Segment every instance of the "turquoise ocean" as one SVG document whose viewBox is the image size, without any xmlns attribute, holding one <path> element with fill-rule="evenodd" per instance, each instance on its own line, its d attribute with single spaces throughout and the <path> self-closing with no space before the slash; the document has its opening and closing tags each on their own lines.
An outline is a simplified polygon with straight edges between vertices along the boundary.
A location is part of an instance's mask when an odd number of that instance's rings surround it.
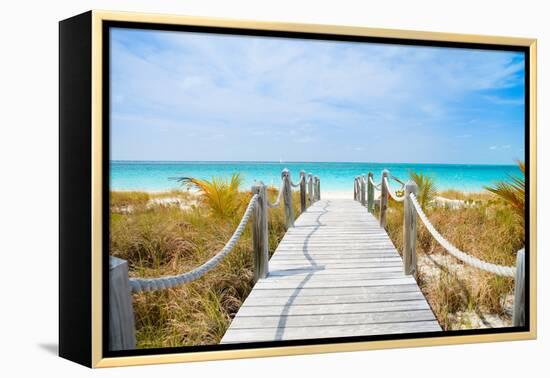
<svg viewBox="0 0 550 378">
<path fill-rule="evenodd" d="M 300 169 L 320 177 L 322 190 L 327 191 L 353 191 L 353 177 L 372 171 L 375 176 L 375 181 L 379 180 L 382 170 L 387 169 L 395 176 L 405 181 L 411 171 L 426 173 L 434 177 L 438 190 L 454 189 L 462 191 L 475 192 L 482 191 L 484 185 L 489 185 L 498 180 L 506 180 L 511 175 L 518 175 L 520 172 L 516 165 L 470 165 L 436 164 L 380 163 L 314 162 L 217 162 L 119 161 L 110 161 L 110 190 L 166 191 L 182 187 L 173 178 L 182 176 L 209 179 L 213 177 L 229 177 L 235 173 L 241 173 L 244 179 L 243 189 L 250 187 L 256 181 L 262 181 L 268 185 L 279 186 L 281 169 L 288 168 L 294 182 L 298 182 Z"/>
</svg>

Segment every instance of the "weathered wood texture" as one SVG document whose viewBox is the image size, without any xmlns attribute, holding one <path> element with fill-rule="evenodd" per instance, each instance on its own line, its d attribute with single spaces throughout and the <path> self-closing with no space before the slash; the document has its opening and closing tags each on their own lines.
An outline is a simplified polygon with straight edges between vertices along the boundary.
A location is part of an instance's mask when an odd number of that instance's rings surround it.
<svg viewBox="0 0 550 378">
<path fill-rule="evenodd" d="M 252 188 L 252 193 L 260 195 L 256 206 L 255 205 L 252 227 L 254 263 L 254 277 L 256 281 L 267 276 L 269 270 L 268 265 L 269 248 L 268 244 L 269 240 L 268 233 L 268 209 L 266 187 L 262 182 L 258 185 L 254 185 Z"/>
<path fill-rule="evenodd" d="M 388 196 L 389 196 L 387 187 L 384 183 L 384 179 L 389 179 L 389 171 L 385 170 L 382 173 L 382 177 L 380 189 L 381 190 L 380 201 L 380 226 L 385 229 L 387 221 L 386 220 L 386 214 L 388 206 Z"/>
<path fill-rule="evenodd" d="M 366 206 L 366 200 L 367 202 L 366 195 L 366 176 L 364 175 L 362 175 L 360 179 L 360 198 L 361 204 L 362 206 Z"/>
<path fill-rule="evenodd" d="M 136 345 L 134 319 L 131 294 L 128 275 L 128 266 L 127 261 L 111 256 L 109 258 L 109 348 L 111 351 L 135 349 Z"/>
<path fill-rule="evenodd" d="M 286 168 L 282 171 L 281 178 L 284 184 L 283 190 L 284 190 L 283 196 L 284 202 L 285 215 L 286 227 L 287 229 L 294 226 L 294 214 L 292 204 L 292 196 L 291 179 L 289 171 Z"/>
<path fill-rule="evenodd" d="M 307 208 L 306 191 L 306 175 L 305 171 L 302 170 L 300 173 L 300 199 L 301 213 L 305 212 Z"/>
<path fill-rule="evenodd" d="M 369 171 L 367 178 L 368 189 L 367 192 L 367 204 L 369 213 L 373 213 L 374 211 L 374 188 L 371 181 L 373 178 L 373 173 Z"/>
<path fill-rule="evenodd" d="M 231 343 L 339 337 L 382 334 L 441 331 L 440 327 L 413 277 L 403 273 L 402 260 L 389 238 L 372 214 L 358 202 L 351 199 L 317 201 L 296 219 L 294 228 L 289 229 L 269 262 L 270 271 L 267 278 L 259 280 L 233 320 L 221 343 Z"/>
<path fill-rule="evenodd" d="M 320 199 L 320 195 L 319 191 L 320 187 L 319 184 L 319 180 L 318 176 L 314 176 L 313 183 L 314 189 L 314 200 L 317 201 Z"/>
<path fill-rule="evenodd" d="M 317 201 L 321 199 L 321 187 L 320 180 L 317 176 L 317 183 L 316 181 L 317 187 L 316 185 L 317 190 L 317 194 L 316 199 Z"/>
<path fill-rule="evenodd" d="M 308 190 L 309 206 L 310 206 L 314 203 L 313 184 L 313 177 L 311 173 L 310 172 L 307 176 Z"/>
<path fill-rule="evenodd" d="M 413 181 L 409 181 L 405 186 L 404 212 L 403 233 L 403 244 L 404 246 L 403 251 L 404 273 L 412 275 L 416 278 L 417 266 L 416 250 L 417 230 L 416 220 L 417 216 L 416 211 L 413 206 L 414 206 L 410 198 L 411 193 L 417 195 L 418 188 L 416 183 Z"/>
<path fill-rule="evenodd" d="M 516 266 L 515 287 L 513 318 L 513 325 L 518 327 L 525 325 L 525 250 L 523 249 L 517 253 Z"/>
</svg>

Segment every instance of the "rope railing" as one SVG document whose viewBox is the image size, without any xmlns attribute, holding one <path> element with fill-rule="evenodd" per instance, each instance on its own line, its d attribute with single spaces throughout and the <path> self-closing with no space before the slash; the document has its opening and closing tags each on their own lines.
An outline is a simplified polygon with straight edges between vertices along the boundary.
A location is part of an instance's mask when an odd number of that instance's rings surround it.
<svg viewBox="0 0 550 378">
<path fill-rule="evenodd" d="M 405 185 L 405 182 L 404 182 L 397 177 L 393 175 L 390 175 L 390 178 L 397 182 L 401 185 L 402 189 Z"/>
<path fill-rule="evenodd" d="M 299 183 L 290 182 L 291 186 L 297 188 L 295 187 L 300 187 L 300 186 L 304 180 L 304 178 L 302 175 L 300 179 L 298 182 Z"/>
<path fill-rule="evenodd" d="M 375 184 L 372 177 L 373 176 L 369 176 L 369 179 L 368 179 L 372 186 L 378 191 L 380 191 L 381 185 L 383 183 Z"/>
<path fill-rule="evenodd" d="M 389 194 L 392 199 L 398 202 L 401 202 L 405 200 L 405 195 L 401 196 L 397 196 L 393 190 L 392 190 L 388 180 L 387 177 L 384 177 L 383 182 L 386 186 Z"/>
<path fill-rule="evenodd" d="M 450 254 L 464 263 L 477 269 L 500 276 L 514 278 L 515 284 L 514 297 L 513 326 L 521 326 L 525 324 L 525 249 L 518 251 L 516 259 L 516 266 L 508 266 L 500 265 L 481 260 L 460 250 L 446 239 L 435 228 L 420 205 L 416 196 L 419 187 L 413 180 L 405 183 L 389 173 L 389 171 L 383 170 L 381 182 L 377 185 L 373 180 L 373 174 L 369 172 L 367 181 L 369 197 L 366 203 L 363 195 L 365 188 L 365 174 L 361 177 L 357 176 L 354 180 L 354 199 L 361 202 L 363 206 L 367 206 L 370 213 L 374 213 L 374 203 L 378 204 L 380 227 L 386 228 L 386 213 L 388 206 L 388 198 L 391 197 L 395 201 L 403 203 L 403 266 L 405 274 L 416 276 L 417 267 L 416 252 L 416 237 L 417 233 L 416 220 L 418 216 L 428 231 L 441 246 Z M 388 179 L 392 179 L 402 185 L 403 195 L 399 197 L 391 187 Z M 375 201 L 373 192 L 376 190 L 380 192 L 380 196 Z"/>
<path fill-rule="evenodd" d="M 469 265 L 482 270 L 501 276 L 510 277 L 514 277 L 516 272 L 516 267 L 498 265 L 481 260 L 460 250 L 447 240 L 438 232 L 430 221 L 421 207 L 414 193 L 409 194 L 412 203 L 419 217 L 422 221 L 426 228 L 430 233 L 439 243 L 447 251 L 456 258 Z"/>
<path fill-rule="evenodd" d="M 239 224 L 232 236 L 226 244 L 216 255 L 200 266 L 188 272 L 178 275 L 155 278 L 130 278 L 130 287 L 133 292 L 139 292 L 166 289 L 197 280 L 220 263 L 223 259 L 234 247 L 241 236 L 249 219 L 253 212 L 259 198 L 259 194 L 254 194 L 251 199 Z M 293 215 L 291 201 L 291 187 L 292 183 L 289 172 L 286 168 L 282 172 L 281 179 L 281 183 L 276 200 L 273 203 L 266 200 L 267 208 L 276 208 L 281 204 L 281 200 L 288 193 L 287 198 L 285 198 L 285 206 L 287 222 L 287 227 L 293 226 Z M 309 181 L 314 187 L 313 201 L 318 200 L 319 194 L 319 180 L 317 176 L 313 177 L 310 174 Z M 300 180 L 297 185 L 298 187 L 306 178 L 302 175 Z"/>
<path fill-rule="evenodd" d="M 254 194 L 251 199 L 238 226 L 229 240 L 221 250 L 214 256 L 206 262 L 198 267 L 188 272 L 178 275 L 155 278 L 130 278 L 130 287 L 133 292 L 151 291 L 172 288 L 182 284 L 188 283 L 196 280 L 200 278 L 209 271 L 215 267 L 232 251 L 241 236 L 258 201 L 258 194 Z"/>
<path fill-rule="evenodd" d="M 281 183 L 276 200 L 272 203 L 268 202 L 268 207 L 272 208 L 276 208 L 280 205 L 280 201 L 282 197 L 284 192 L 285 181 L 284 177 L 281 181 Z"/>
<path fill-rule="evenodd" d="M 285 168 L 281 173 L 281 186 L 275 202 L 269 203 L 267 196 L 267 186 L 260 182 L 252 187 L 252 196 L 238 225 L 233 234 L 221 250 L 203 264 L 187 272 L 180 274 L 153 278 L 133 277 L 128 277 L 128 262 L 110 255 L 109 264 L 109 300 L 114 302 L 109 307 L 109 321 L 112 327 L 109 337 L 109 346 L 112 350 L 129 349 L 135 349 L 135 334 L 134 317 L 131 294 L 173 288 L 197 280 L 216 267 L 236 246 L 252 216 L 252 246 L 254 262 L 254 282 L 267 277 L 269 269 L 269 242 L 268 213 L 269 209 L 279 206 L 283 198 L 286 224 L 286 228 L 294 227 L 294 215 L 292 203 L 292 187 L 300 186 L 300 201 L 302 213 L 306 211 L 308 206 L 307 195 L 310 199 L 309 206 L 320 199 L 320 181 L 318 177 L 309 173 L 307 183 L 305 171 L 300 171 L 300 181 L 293 185 L 289 171 Z"/>
</svg>

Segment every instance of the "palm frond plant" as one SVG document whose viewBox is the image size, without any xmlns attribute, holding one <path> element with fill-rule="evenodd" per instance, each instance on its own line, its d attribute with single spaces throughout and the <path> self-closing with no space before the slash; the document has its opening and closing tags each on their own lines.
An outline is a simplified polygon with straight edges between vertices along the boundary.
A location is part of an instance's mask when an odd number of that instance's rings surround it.
<svg viewBox="0 0 550 378">
<path fill-rule="evenodd" d="M 242 176 L 238 173 L 232 175 L 230 179 L 219 177 L 212 177 L 212 181 L 190 177 L 181 177 L 176 179 L 180 184 L 189 188 L 197 190 L 200 196 L 201 202 L 209 208 L 213 215 L 223 218 L 233 218 L 242 205 L 242 197 L 238 191 L 243 181 Z"/>
<path fill-rule="evenodd" d="M 437 188 L 435 184 L 434 178 L 428 175 L 421 172 L 417 173 L 412 171 L 410 174 L 410 179 L 414 181 L 418 187 L 418 192 L 416 196 L 419 203 L 422 209 L 426 209 L 435 200 L 438 193 Z"/>
<path fill-rule="evenodd" d="M 514 213 L 519 216 L 523 223 L 525 212 L 525 163 L 522 161 L 518 161 L 518 167 L 521 173 L 521 176 L 515 176 L 509 175 L 509 181 L 499 181 L 495 182 L 494 186 L 484 186 L 485 189 L 496 195 L 513 209 Z"/>
</svg>

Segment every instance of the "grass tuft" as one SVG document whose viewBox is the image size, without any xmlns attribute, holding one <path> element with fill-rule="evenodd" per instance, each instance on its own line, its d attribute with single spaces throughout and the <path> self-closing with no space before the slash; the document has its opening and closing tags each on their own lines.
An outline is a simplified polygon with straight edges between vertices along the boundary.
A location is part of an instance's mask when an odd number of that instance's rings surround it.
<svg viewBox="0 0 550 378">
<path fill-rule="evenodd" d="M 217 203 L 185 192 L 147 194 L 138 192 L 126 193 L 115 192 L 110 194 L 115 200 L 110 207 L 123 206 L 132 210 L 121 212 L 110 211 L 110 253 L 129 262 L 130 276 L 153 277 L 177 274 L 191 270 L 206 261 L 221 249 L 233 233 L 245 210 L 251 194 L 237 191 L 231 196 L 221 195 L 222 200 L 235 205 L 232 211 L 220 213 L 216 210 Z M 133 294 L 133 303 L 136 320 L 137 348 L 150 348 L 192 345 L 209 345 L 219 343 L 228 326 L 253 286 L 253 264 L 251 231 L 249 225 L 235 247 L 219 265 L 200 279 L 173 289 L 152 292 Z M 284 211 L 282 206 L 269 211 L 269 245 L 271 255 L 285 233 Z M 151 198 L 168 198 L 177 197 L 195 205 L 190 206 L 169 202 L 153 202 Z M 294 214 L 299 215 L 299 193 L 293 193 Z M 274 200 L 277 194 L 276 190 L 268 190 L 270 201 Z M 220 189 L 219 180 L 216 187 Z"/>
<path fill-rule="evenodd" d="M 463 329 L 465 320 L 460 314 L 468 312 L 479 314 L 495 314 L 510 320 L 506 310 L 505 298 L 512 293 L 514 283 L 512 278 L 500 277 L 467 266 L 448 254 L 433 238 L 419 219 L 417 225 L 417 242 L 416 247 L 419 264 L 418 282 L 432 307 L 437 318 L 444 329 Z M 456 209 L 445 207 L 427 207 L 426 214 L 437 230 L 454 245 L 465 252 L 483 260 L 501 265 L 514 266 L 517 252 L 525 245 L 525 235 L 522 224 L 518 219 L 514 208 L 499 200 L 492 193 L 467 193 L 447 191 L 439 194 L 444 197 L 472 201 L 477 206 L 467 206 Z M 403 251 L 403 205 L 392 201 L 387 214 L 387 231 L 393 243 L 399 251 Z"/>
</svg>

